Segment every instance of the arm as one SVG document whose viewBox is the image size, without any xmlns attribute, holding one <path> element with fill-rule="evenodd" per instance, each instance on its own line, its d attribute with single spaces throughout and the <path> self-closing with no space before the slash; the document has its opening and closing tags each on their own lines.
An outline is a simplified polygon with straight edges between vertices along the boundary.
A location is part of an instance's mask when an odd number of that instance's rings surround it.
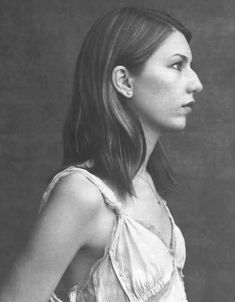
<svg viewBox="0 0 235 302">
<path fill-rule="evenodd" d="M 47 203 L 41 213 L 33 231 L 31 238 L 16 263 L 9 279 L 0 294 L 0 301 L 9 302 L 26 302 L 30 301 L 39 302 L 47 302 L 66 269 L 73 258 L 82 246 L 88 244 L 96 224 L 96 219 L 102 207 L 101 195 L 96 187 L 82 175 L 78 173 L 74 173 L 62 179 L 53 190 Z"/>
</svg>

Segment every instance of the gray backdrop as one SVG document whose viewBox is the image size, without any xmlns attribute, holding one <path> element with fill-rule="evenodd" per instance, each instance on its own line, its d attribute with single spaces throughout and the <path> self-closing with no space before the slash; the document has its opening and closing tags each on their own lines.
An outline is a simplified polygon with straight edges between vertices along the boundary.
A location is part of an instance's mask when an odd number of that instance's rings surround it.
<svg viewBox="0 0 235 302">
<path fill-rule="evenodd" d="M 198 102 L 184 133 L 165 137 L 164 140 L 171 163 L 177 175 L 178 185 L 174 193 L 169 194 L 169 205 L 177 222 L 183 230 L 187 244 L 187 260 L 185 268 L 186 287 L 190 302 L 235 301 L 235 218 L 235 138 L 234 103 L 235 85 L 235 58 L 234 54 L 235 36 L 235 0 L 150 0 L 140 1 L 88 0 L 47 0 L 16 1 L 0 0 L 1 15 L 0 20 L 0 65 L 0 100 L 1 104 L 0 119 L 0 184 L 1 188 L 0 219 L 0 280 L 4 278 L 14 258 L 22 247 L 37 214 L 40 198 L 48 182 L 50 175 L 60 166 L 62 157 L 61 134 L 63 123 L 71 98 L 71 85 L 74 66 L 78 51 L 85 34 L 95 19 L 109 9 L 123 5 L 139 5 L 163 9 L 178 18 L 190 28 L 193 33 L 193 39 L 191 45 L 194 57 L 194 66 L 204 85 L 204 92 L 197 97 Z"/>
</svg>

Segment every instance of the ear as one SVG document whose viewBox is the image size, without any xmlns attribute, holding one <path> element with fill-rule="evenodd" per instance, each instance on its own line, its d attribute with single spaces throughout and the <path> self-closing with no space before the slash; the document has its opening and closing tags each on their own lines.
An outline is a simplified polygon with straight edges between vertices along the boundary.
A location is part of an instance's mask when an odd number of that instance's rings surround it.
<svg viewBox="0 0 235 302">
<path fill-rule="evenodd" d="M 126 67 L 122 66 L 117 66 L 113 69 L 112 76 L 112 80 L 113 84 L 117 91 L 125 97 L 127 98 L 131 98 L 133 95 L 133 82 L 131 77 Z"/>
</svg>

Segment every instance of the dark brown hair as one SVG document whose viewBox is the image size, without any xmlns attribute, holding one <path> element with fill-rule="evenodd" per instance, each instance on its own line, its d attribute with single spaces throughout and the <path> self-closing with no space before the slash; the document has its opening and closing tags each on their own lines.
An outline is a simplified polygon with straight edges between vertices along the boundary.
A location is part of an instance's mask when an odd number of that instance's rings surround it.
<svg viewBox="0 0 235 302">
<path fill-rule="evenodd" d="M 167 14 L 161 11 L 137 8 L 126 7 L 109 12 L 98 20 L 90 29 L 81 48 L 76 67 L 74 81 L 74 94 L 71 107 L 67 117 L 64 129 L 64 165 L 79 164 L 91 159 L 93 163 L 92 172 L 109 180 L 124 199 L 126 194 L 133 194 L 132 180 L 144 160 L 146 151 L 145 140 L 142 128 L 137 116 L 130 109 L 123 98 L 115 89 L 112 82 L 112 72 L 116 65 L 123 65 L 131 72 L 136 73 L 140 72 L 145 63 L 167 36 L 175 30 L 179 30 L 186 38 L 188 42 L 191 38 L 191 34 L 182 24 Z M 174 181 L 167 159 L 159 142 L 158 142 L 149 160 L 147 168 L 153 178 L 156 188 L 160 193 L 167 189 Z"/>
</svg>

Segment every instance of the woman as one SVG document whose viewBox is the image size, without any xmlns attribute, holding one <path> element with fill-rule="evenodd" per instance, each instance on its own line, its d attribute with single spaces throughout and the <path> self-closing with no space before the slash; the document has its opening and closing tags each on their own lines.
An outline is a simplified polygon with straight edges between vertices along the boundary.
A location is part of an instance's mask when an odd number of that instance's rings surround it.
<svg viewBox="0 0 235 302">
<path fill-rule="evenodd" d="M 173 183 L 170 169 L 159 142 L 160 136 L 168 131 L 185 129 L 187 116 L 191 112 L 194 101 L 194 94 L 202 90 L 202 86 L 196 74 L 190 67 L 192 57 L 189 45 L 190 33 L 182 24 L 163 12 L 136 8 L 123 8 L 110 12 L 96 22 L 87 35 L 78 58 L 75 77 L 73 102 L 66 121 L 64 133 L 64 164 L 68 167 L 54 177 L 43 197 L 41 212 L 30 240 L 16 264 L 9 281 L 2 291 L 0 300 L 6 302 L 41 301 L 111 301 L 115 302 L 124 301 L 187 301 L 182 278 L 182 271 L 185 259 L 185 246 L 183 236 L 174 221 L 165 202 L 160 195 Z"/>
</svg>

